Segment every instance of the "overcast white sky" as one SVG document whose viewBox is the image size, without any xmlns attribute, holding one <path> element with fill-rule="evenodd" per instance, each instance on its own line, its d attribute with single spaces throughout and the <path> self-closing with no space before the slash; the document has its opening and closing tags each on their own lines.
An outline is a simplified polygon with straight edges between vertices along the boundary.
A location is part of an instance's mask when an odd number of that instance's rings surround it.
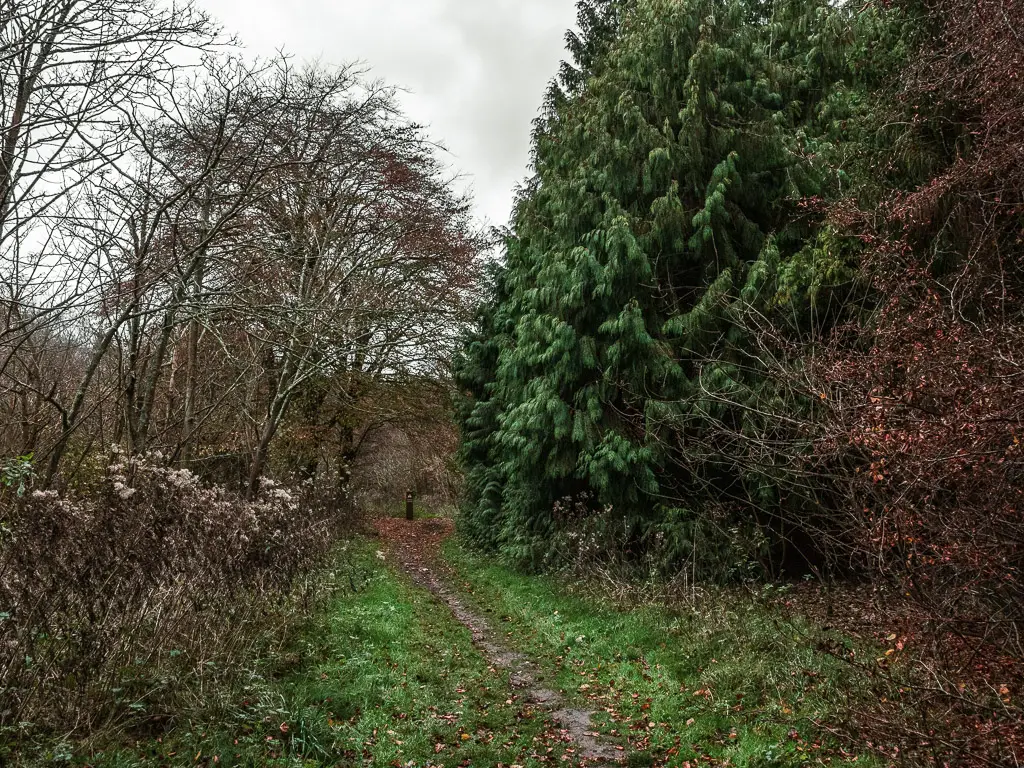
<svg viewBox="0 0 1024 768">
<path fill-rule="evenodd" d="M 526 176 L 531 124 L 540 106 L 545 87 L 563 57 L 564 33 L 575 22 L 575 0 L 198 0 L 231 32 L 237 33 L 250 52 L 266 57 L 281 48 L 301 59 L 320 59 L 326 63 L 365 62 L 374 76 L 409 90 L 401 99 L 408 118 L 428 126 L 430 137 L 450 149 L 452 167 L 464 175 L 474 192 L 479 219 L 487 224 L 507 224 L 515 185 Z"/>
</svg>

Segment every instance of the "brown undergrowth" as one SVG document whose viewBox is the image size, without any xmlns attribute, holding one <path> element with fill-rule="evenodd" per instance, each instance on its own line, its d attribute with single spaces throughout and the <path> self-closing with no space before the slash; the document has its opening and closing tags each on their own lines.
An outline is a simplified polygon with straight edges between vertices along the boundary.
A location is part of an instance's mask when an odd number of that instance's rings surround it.
<svg viewBox="0 0 1024 768">
<path fill-rule="evenodd" d="M 1024 686 L 1024 667 L 1020 660 L 981 640 L 949 631 L 916 602 L 891 590 L 869 585 L 823 588 L 815 584 L 804 584 L 771 601 L 783 616 L 808 618 L 817 631 L 805 641 L 856 668 L 872 695 L 851 712 L 845 735 L 887 753 L 896 766 L 1016 766 L 1024 764 L 1024 714 L 1019 699 Z"/>
<path fill-rule="evenodd" d="M 53 733 L 77 741 L 112 731 L 160 732 L 188 712 L 216 706 L 217 691 L 227 690 L 246 659 L 258 657 L 279 643 L 317 596 L 315 570 L 350 524 L 344 509 L 317 497 L 314 487 L 290 490 L 265 480 L 252 501 L 200 482 L 191 472 L 163 467 L 144 459 L 116 454 L 91 487 L 71 496 L 43 491 L 0 497 L 0 736 L 9 749 Z"/>
</svg>

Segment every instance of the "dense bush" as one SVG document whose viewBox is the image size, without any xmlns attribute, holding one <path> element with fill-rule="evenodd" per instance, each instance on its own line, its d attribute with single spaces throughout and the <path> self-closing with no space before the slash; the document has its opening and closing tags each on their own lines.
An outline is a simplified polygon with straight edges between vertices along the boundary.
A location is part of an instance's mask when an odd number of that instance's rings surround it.
<svg viewBox="0 0 1024 768">
<path fill-rule="evenodd" d="M 847 539 L 877 573 L 885 574 L 927 607 L 929 616 L 943 629 L 995 642 L 1019 658 L 1024 657 L 1020 631 L 1024 625 L 1024 390 L 1024 124 L 1024 37 L 1018 29 L 1024 6 L 1019 0 L 984 0 L 974 3 L 906 0 L 902 5 L 925 22 L 921 45 L 900 76 L 888 123 L 898 127 L 883 166 L 889 171 L 874 185 L 878 206 L 861 198 L 859 210 L 833 216 L 846 234 L 862 243 L 863 268 L 877 296 L 872 322 L 852 331 L 853 339 L 834 338 L 817 371 L 821 389 L 831 394 L 822 414 L 821 454 L 829 459 L 851 517 Z"/>
<path fill-rule="evenodd" d="M 540 566 L 546 570 L 554 571 L 576 583 L 597 582 L 629 588 L 643 587 L 652 593 L 671 594 L 681 599 L 692 599 L 697 592 L 715 584 L 756 581 L 764 576 L 762 560 L 768 541 L 757 526 L 733 527 L 728 510 L 706 507 L 697 512 L 679 508 L 650 525 L 639 538 L 629 519 L 610 506 L 598 509 L 588 494 L 556 500 L 551 511 L 555 526 Z"/>
<path fill-rule="evenodd" d="M 99 472 L 92 487 L 75 496 L 61 496 L 50 490 L 0 496 L 0 690 L 0 727 L 51 726 L 65 731 L 87 729 L 126 715 L 161 717 L 170 697 L 187 693 L 173 682 L 230 675 L 230 662 L 248 651 L 280 605 L 302 595 L 296 589 L 346 529 L 333 504 L 321 498 L 310 484 L 295 492 L 264 480 L 255 499 L 248 501 L 221 489 L 205 487 L 187 470 L 166 469 L 148 460 L 115 454 L 110 464 Z"/>
</svg>

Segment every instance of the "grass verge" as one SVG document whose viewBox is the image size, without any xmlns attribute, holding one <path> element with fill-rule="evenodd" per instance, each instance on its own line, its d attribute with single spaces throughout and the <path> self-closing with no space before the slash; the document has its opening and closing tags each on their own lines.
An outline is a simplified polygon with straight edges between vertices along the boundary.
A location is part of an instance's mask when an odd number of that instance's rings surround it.
<svg viewBox="0 0 1024 768">
<path fill-rule="evenodd" d="M 233 706 L 220 709 L 215 720 L 197 716 L 160 737 L 76 755 L 61 753 L 66 762 L 101 768 L 124 768 L 140 766 L 400 766 L 511 765 L 534 766 L 558 761 L 564 750 L 539 713 L 532 712 L 510 693 L 507 678 L 490 669 L 472 646 L 469 632 L 430 596 L 387 568 L 369 540 L 352 542 L 345 554 L 347 573 L 361 573 L 359 580 L 344 578 L 328 608 L 312 617 L 296 641 L 269 668 L 252 670 L 248 684 L 237 692 Z"/>
<path fill-rule="evenodd" d="M 611 607 L 604 601 L 574 596 L 550 579 L 521 575 L 463 549 L 456 541 L 446 543 L 445 557 L 460 576 L 477 607 L 505 632 L 505 643 L 540 661 L 560 691 L 594 709 L 599 730 L 613 739 L 628 742 L 628 765 L 725 766 L 740 768 L 785 768 L 809 765 L 881 765 L 873 757 L 852 754 L 830 736 L 829 728 L 854 712 L 858 697 L 871 695 L 852 668 L 814 650 L 810 626 L 784 619 L 761 598 L 723 595 L 708 599 L 695 610 L 673 610 L 663 607 Z"/>
</svg>

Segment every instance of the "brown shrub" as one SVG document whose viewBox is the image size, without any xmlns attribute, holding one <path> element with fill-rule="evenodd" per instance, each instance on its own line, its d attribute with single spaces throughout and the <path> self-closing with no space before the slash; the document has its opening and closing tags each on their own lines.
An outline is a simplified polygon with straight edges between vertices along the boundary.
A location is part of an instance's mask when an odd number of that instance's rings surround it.
<svg viewBox="0 0 1024 768">
<path fill-rule="evenodd" d="M 907 133 L 895 144 L 920 160 L 921 176 L 909 190 L 897 182 L 880 191 L 881 204 L 852 213 L 845 204 L 833 210 L 833 224 L 866 245 L 866 277 L 875 288 L 870 323 L 837 335 L 831 350 L 817 358 L 812 373 L 822 398 L 817 450 L 819 473 L 836 482 L 837 520 L 844 555 L 867 567 L 894 599 L 878 610 L 901 643 L 920 650 L 919 673 L 901 701 L 920 720 L 911 728 L 904 713 L 873 713 L 876 727 L 913 734 L 916 744 L 929 744 L 934 764 L 1007 765 L 1018 760 L 1024 736 L 1018 699 L 1024 673 L 1024 292 L 1024 44 L 1022 0 L 902 0 L 897 3 L 919 20 L 923 42 L 904 72 L 891 124 L 899 123 Z"/>
<path fill-rule="evenodd" d="M 888 188 L 875 215 L 843 216 L 843 228 L 866 244 L 867 275 L 880 299 L 869 323 L 859 330 L 852 345 L 843 335 L 816 369 L 820 391 L 830 393 L 824 408 L 825 433 L 817 446 L 842 487 L 838 497 L 848 500 L 850 532 L 846 536 L 864 560 L 924 606 L 942 629 L 999 645 L 1003 651 L 1024 659 L 1024 450 L 1024 144 L 1024 38 L 1014 22 L 1024 15 L 1023 0 L 906 0 L 901 4 L 926 22 L 922 46 L 904 72 L 896 107 L 909 134 L 900 144 L 929 159 L 921 181 L 913 189 Z"/>
<path fill-rule="evenodd" d="M 221 489 L 205 487 L 188 471 L 163 468 L 143 459 L 115 455 L 93 493 L 72 499 L 48 491 L 2 498 L 0 558 L 0 686 L 3 690 L 0 727 L 29 721 L 38 726 L 59 725 L 64 731 L 90 728 L 133 712 L 156 716 L 174 693 L 172 680 L 187 676 L 220 675 L 251 646 L 281 602 L 295 594 L 299 578 L 314 569 L 337 540 L 344 524 L 330 502 L 316 500 L 312 485 L 296 493 L 265 480 L 256 499 L 248 502 Z"/>
</svg>

